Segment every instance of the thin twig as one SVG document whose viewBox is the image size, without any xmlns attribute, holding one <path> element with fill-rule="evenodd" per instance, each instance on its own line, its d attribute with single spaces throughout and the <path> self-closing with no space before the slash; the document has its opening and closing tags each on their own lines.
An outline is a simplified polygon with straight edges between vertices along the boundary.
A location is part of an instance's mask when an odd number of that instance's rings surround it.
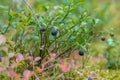
<svg viewBox="0 0 120 80">
<path fill-rule="evenodd" d="M 68 15 L 70 11 L 70 7 L 72 6 L 69 5 L 67 12 L 63 18 L 59 23 L 62 23 Z"/>
<path fill-rule="evenodd" d="M 36 80 L 40 80 L 38 76 L 36 76 L 38 75 L 34 73 L 36 78 Z"/>
<path fill-rule="evenodd" d="M 40 23 L 35 15 L 34 9 L 33 11 L 31 4 L 30 6 L 30 2 L 29 4 L 27 0 L 23 0 L 31 11 L 33 15 L 35 22 L 37 22 L 37 23 L 39 27 L 42 26 L 38 23 Z"/>
<path fill-rule="evenodd" d="M 52 23 L 52 22 L 56 17 L 57 15 L 58 17 L 58 14 L 54 16 L 50 19 L 49 23 L 48 23 L 46 28 L 48 29 L 48 28 Z"/>
</svg>

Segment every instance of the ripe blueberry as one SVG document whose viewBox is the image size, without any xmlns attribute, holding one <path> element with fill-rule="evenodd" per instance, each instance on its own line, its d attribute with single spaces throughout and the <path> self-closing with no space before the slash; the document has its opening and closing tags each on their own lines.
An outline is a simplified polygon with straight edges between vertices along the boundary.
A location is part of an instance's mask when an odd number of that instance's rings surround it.
<svg viewBox="0 0 120 80">
<path fill-rule="evenodd" d="M 57 30 L 52 30 L 51 33 L 53 36 L 57 35 Z"/>
<path fill-rule="evenodd" d="M 44 28 L 40 28 L 40 32 L 41 31 L 43 32 L 47 30 Z"/>
<path fill-rule="evenodd" d="M 101 36 L 101 40 L 104 41 L 105 41 L 106 37 L 105 39 L 105 36 Z"/>
<path fill-rule="evenodd" d="M 113 37 L 114 37 L 114 33 L 111 33 L 110 36 Z"/>
<path fill-rule="evenodd" d="M 79 54 L 80 56 L 84 56 L 84 52 L 81 50 L 79 50 Z"/>
<path fill-rule="evenodd" d="M 89 77 L 88 80 L 93 80 L 93 78 Z"/>
</svg>

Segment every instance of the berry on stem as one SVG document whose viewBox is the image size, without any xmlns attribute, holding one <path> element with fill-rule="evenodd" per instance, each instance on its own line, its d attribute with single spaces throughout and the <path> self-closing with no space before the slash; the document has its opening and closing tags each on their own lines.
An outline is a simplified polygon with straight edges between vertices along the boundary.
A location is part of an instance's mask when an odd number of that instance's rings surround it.
<svg viewBox="0 0 120 80">
<path fill-rule="evenodd" d="M 101 36 L 101 40 L 104 41 L 106 40 L 105 36 Z"/>
<path fill-rule="evenodd" d="M 47 30 L 44 28 L 40 28 L 40 31 L 45 32 Z"/>
<path fill-rule="evenodd" d="M 110 36 L 113 37 L 114 37 L 114 33 L 111 33 Z"/>
<path fill-rule="evenodd" d="M 79 54 L 80 56 L 84 56 L 84 52 L 81 50 L 79 50 Z"/>
<path fill-rule="evenodd" d="M 52 30 L 51 33 L 54 37 L 55 36 L 57 35 L 57 30 Z"/>
</svg>

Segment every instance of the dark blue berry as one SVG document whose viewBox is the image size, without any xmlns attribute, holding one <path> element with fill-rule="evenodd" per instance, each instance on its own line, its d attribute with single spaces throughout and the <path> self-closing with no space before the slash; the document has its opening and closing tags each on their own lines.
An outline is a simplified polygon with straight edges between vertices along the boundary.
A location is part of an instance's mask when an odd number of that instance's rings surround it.
<svg viewBox="0 0 120 80">
<path fill-rule="evenodd" d="M 88 80 L 93 80 L 93 78 L 89 77 Z"/>
<path fill-rule="evenodd" d="M 105 36 L 101 36 L 101 40 L 104 41 L 106 40 Z"/>
<path fill-rule="evenodd" d="M 114 37 L 114 33 L 111 33 L 110 36 L 113 37 Z"/>
<path fill-rule="evenodd" d="M 51 33 L 54 37 L 55 36 L 57 35 L 57 30 L 52 30 Z"/>
<path fill-rule="evenodd" d="M 41 29 L 39 30 L 43 32 L 47 30 L 45 28 L 41 28 Z"/>
<path fill-rule="evenodd" d="M 79 54 L 80 56 L 84 56 L 84 52 L 81 50 L 79 50 Z"/>
</svg>

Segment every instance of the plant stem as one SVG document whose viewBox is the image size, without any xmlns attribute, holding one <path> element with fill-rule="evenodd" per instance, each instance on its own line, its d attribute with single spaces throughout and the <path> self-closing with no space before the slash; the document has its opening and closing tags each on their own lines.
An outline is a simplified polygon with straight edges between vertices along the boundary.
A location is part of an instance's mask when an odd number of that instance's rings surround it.
<svg viewBox="0 0 120 80">
<path fill-rule="evenodd" d="M 82 69 L 84 69 L 84 55 L 82 58 Z"/>
<path fill-rule="evenodd" d="M 33 71 L 34 72 L 35 72 L 34 61 L 34 59 L 32 63 Z M 32 80 L 35 80 L 35 77 L 33 75 Z"/>
<path fill-rule="evenodd" d="M 67 12 L 63 18 L 59 23 L 59 24 L 63 22 L 68 15 L 70 11 L 70 4 L 67 11 Z"/>
<path fill-rule="evenodd" d="M 55 53 L 57 50 L 57 37 L 55 35 L 55 40 L 54 45 Z"/>
</svg>

